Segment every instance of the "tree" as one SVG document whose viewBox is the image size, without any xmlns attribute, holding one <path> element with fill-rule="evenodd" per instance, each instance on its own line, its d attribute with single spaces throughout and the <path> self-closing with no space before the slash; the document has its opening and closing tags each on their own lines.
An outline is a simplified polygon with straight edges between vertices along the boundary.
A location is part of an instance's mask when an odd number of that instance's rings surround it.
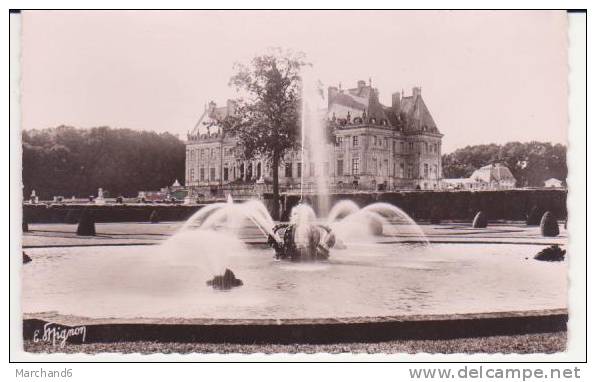
<svg viewBox="0 0 596 382">
<path fill-rule="evenodd" d="M 443 174 L 445 178 L 454 178 L 469 177 L 476 169 L 494 162 L 502 162 L 508 167 L 517 181 L 518 187 L 532 186 L 536 187 L 543 186 L 545 180 L 553 177 L 565 181 L 567 175 L 566 152 L 566 146 L 561 144 L 553 144 L 546 142 L 539 142 L 534 141 L 525 143 L 517 142 L 509 142 L 503 145 L 492 144 L 468 146 L 442 156 Z"/>
<path fill-rule="evenodd" d="M 238 144 L 245 159 L 264 158 L 271 164 L 273 193 L 273 218 L 279 220 L 279 170 L 280 162 L 286 152 L 296 147 L 299 128 L 301 83 L 300 74 L 302 67 L 308 64 L 303 53 L 297 53 L 276 48 L 263 55 L 255 57 L 248 65 L 235 64 L 236 73 L 230 78 L 230 85 L 245 93 L 246 98 L 238 100 L 236 112 L 222 122 L 224 133 L 229 133 L 238 137 Z"/>
<path fill-rule="evenodd" d="M 86 197 L 95 194 L 100 186 L 114 195 L 136 196 L 140 190 L 155 190 L 171 184 L 176 179 L 184 182 L 185 164 L 185 143 L 171 134 L 102 127 L 83 129 L 65 126 L 39 130 L 24 130 L 22 135 L 23 145 L 23 175 L 24 195 L 28 196 L 33 189 L 43 199 L 50 199 L 54 195 Z"/>
</svg>

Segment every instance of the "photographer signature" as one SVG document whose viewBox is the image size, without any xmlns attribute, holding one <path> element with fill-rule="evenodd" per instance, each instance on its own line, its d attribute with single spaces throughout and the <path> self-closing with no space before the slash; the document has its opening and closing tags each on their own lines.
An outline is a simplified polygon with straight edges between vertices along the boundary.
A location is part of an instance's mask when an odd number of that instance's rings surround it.
<svg viewBox="0 0 596 382">
<path fill-rule="evenodd" d="M 36 342 L 51 342 L 55 347 L 58 343 L 62 348 L 70 337 L 81 336 L 81 342 L 85 342 L 86 332 L 86 326 L 66 327 L 52 323 L 45 323 L 43 329 L 43 333 L 40 337 L 40 329 L 34 330 L 33 341 Z"/>
</svg>

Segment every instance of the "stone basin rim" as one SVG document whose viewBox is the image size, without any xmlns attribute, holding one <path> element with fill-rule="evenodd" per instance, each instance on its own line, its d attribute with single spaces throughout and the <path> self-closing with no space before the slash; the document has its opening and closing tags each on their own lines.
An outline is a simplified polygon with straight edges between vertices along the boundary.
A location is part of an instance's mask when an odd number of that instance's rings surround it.
<svg viewBox="0 0 596 382">
<path fill-rule="evenodd" d="M 96 318 L 61 314 L 55 311 L 30 313 L 23 313 L 23 321 L 37 320 L 60 325 L 69 326 L 116 325 L 144 324 L 155 325 L 177 325 L 208 326 L 212 325 L 233 326 L 251 325 L 256 326 L 272 326 L 295 325 L 307 326 L 326 325 L 342 325 L 374 323 L 398 323 L 431 322 L 477 320 L 558 316 L 568 316 L 568 308 L 555 308 L 551 309 L 470 313 L 436 314 L 426 314 L 370 316 L 332 317 L 310 318 L 257 318 L 253 319 L 243 318 L 205 318 L 159 317 L 136 317 L 130 318 L 116 317 Z"/>
</svg>

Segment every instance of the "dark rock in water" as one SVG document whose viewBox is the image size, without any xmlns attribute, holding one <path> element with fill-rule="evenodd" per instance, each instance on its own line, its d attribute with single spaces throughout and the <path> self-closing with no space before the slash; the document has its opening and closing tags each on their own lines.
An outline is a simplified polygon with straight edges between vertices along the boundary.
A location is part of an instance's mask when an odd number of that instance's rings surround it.
<svg viewBox="0 0 596 382">
<path fill-rule="evenodd" d="M 25 264 L 31 262 L 32 260 L 24 251 L 22 252 L 23 258 L 23 264 Z"/>
<path fill-rule="evenodd" d="M 558 236 L 560 232 L 559 229 L 558 223 L 554 215 L 548 210 L 542 217 L 540 224 L 540 229 L 542 236 L 551 237 Z"/>
<path fill-rule="evenodd" d="M 538 226 L 540 223 L 542 214 L 541 213 L 537 206 L 534 206 L 530 211 L 527 216 L 526 224 L 529 226 Z"/>
<path fill-rule="evenodd" d="M 95 218 L 92 211 L 86 209 L 82 211 L 77 229 L 77 235 L 82 236 L 96 236 L 95 223 Z"/>
<path fill-rule="evenodd" d="M 565 257 L 566 251 L 561 249 L 558 245 L 553 245 L 544 249 L 534 256 L 534 259 L 541 261 L 563 261 Z"/>
<path fill-rule="evenodd" d="M 243 282 L 239 279 L 237 279 L 232 271 L 228 269 L 226 269 L 223 275 L 219 275 L 215 276 L 212 280 L 207 281 L 207 285 L 211 286 L 215 289 L 230 289 L 233 287 L 237 287 L 243 285 Z"/>
<path fill-rule="evenodd" d="M 486 228 L 488 224 L 488 221 L 486 216 L 483 211 L 479 211 L 476 215 L 473 221 L 472 227 L 475 228 Z"/>
</svg>

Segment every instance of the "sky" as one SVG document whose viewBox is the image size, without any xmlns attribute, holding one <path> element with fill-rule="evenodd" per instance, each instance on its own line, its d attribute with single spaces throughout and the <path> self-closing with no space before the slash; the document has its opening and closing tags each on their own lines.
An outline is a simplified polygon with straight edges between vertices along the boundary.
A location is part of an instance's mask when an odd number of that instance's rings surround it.
<svg viewBox="0 0 596 382">
<path fill-rule="evenodd" d="M 173 133 L 184 139 L 203 112 L 206 103 L 212 100 L 219 105 L 236 96 L 234 89 L 228 86 L 235 62 L 244 62 L 272 47 L 282 47 L 304 52 L 321 81 L 327 86 L 355 87 L 358 80 L 371 81 L 379 90 L 381 103 L 391 105 L 391 93 L 403 90 L 409 96 L 412 86 L 421 86 L 423 97 L 443 137 L 443 152 L 450 152 L 466 145 L 536 140 L 565 143 L 567 139 L 567 20 L 565 12 L 548 11 L 24 11 L 22 23 L 22 124 L 25 129 L 52 127 L 64 124 L 84 128 L 103 126 Z"/>
</svg>

